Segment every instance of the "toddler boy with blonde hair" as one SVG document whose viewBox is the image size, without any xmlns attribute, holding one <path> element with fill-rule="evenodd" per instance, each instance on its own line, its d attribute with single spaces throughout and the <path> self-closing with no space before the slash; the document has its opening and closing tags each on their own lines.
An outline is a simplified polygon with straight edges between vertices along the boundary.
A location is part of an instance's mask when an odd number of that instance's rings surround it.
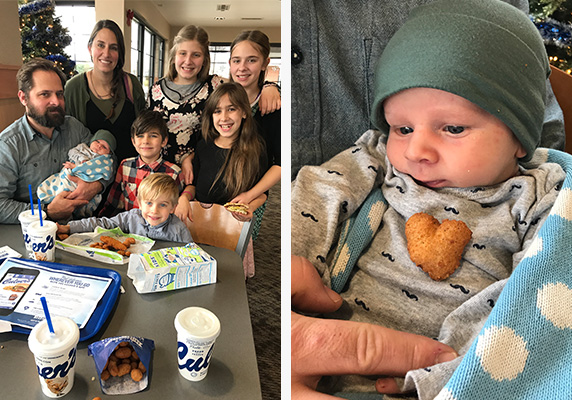
<svg viewBox="0 0 572 400">
<path fill-rule="evenodd" d="M 186 226 L 174 213 L 179 197 L 179 187 L 172 177 L 164 173 L 156 173 L 148 176 L 140 183 L 137 196 L 140 208 L 135 208 L 118 214 L 112 218 L 103 217 L 99 218 L 93 217 L 75 221 L 70 221 L 68 225 L 58 225 L 58 233 L 69 234 L 94 231 L 97 226 L 109 229 L 118 227 L 124 232 L 147 237 L 151 239 L 187 243 L 192 241 L 191 234 Z"/>
</svg>

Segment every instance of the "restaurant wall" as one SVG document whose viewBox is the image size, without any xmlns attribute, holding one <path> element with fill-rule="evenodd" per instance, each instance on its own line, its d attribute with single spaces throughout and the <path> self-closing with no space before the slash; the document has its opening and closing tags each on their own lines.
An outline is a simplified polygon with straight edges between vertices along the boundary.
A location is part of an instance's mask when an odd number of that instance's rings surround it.
<svg viewBox="0 0 572 400">
<path fill-rule="evenodd" d="M 18 5 L 17 0 L 12 0 L 8 1 L 0 1 L 0 37 L 2 37 L 2 50 L 0 53 L 0 132 L 15 120 L 23 115 L 24 109 L 20 103 L 17 96 L 17 91 L 16 74 L 22 63 L 21 43 L 19 29 L 19 24 Z"/>
</svg>

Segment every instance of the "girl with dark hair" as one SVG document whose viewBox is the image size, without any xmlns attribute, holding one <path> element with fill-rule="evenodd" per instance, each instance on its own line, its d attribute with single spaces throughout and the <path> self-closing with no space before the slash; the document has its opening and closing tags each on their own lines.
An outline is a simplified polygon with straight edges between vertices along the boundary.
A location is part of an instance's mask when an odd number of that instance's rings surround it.
<svg viewBox="0 0 572 400">
<path fill-rule="evenodd" d="M 187 184 L 193 181 L 193 171 L 192 162 L 201 130 L 201 114 L 204 110 L 206 102 L 211 94 L 225 79 L 217 75 L 209 75 L 210 64 L 209 43 L 208 33 L 202 28 L 192 25 L 188 25 L 179 30 L 169 54 L 169 68 L 166 76 L 155 83 L 151 89 L 148 101 L 148 107 L 152 110 L 161 112 L 166 120 L 169 132 L 169 140 L 164 158 L 181 166 L 183 179 Z M 265 112 L 269 112 L 279 107 L 279 94 L 276 88 L 270 88 L 270 92 L 264 95 L 274 98 L 273 105 Z"/>
<path fill-rule="evenodd" d="M 116 155 L 119 161 L 138 155 L 131 143 L 130 128 L 138 113 L 145 108 L 145 97 L 141 84 L 135 76 L 123 71 L 125 56 L 125 45 L 122 31 L 114 21 L 108 20 L 100 20 L 96 24 L 89 38 L 88 47 L 93 64 L 93 69 L 72 78 L 65 86 L 65 97 L 67 113 L 77 118 L 93 133 L 100 129 L 109 130 L 115 136 L 117 143 Z"/>
<path fill-rule="evenodd" d="M 217 203 L 223 205 L 255 185 L 266 170 L 267 159 L 263 143 L 256 129 L 256 124 L 253 119 L 247 95 L 241 85 L 231 82 L 220 85 L 211 95 L 205 105 L 202 126 L 202 139 L 198 143 L 193 163 L 194 179 L 192 185 L 188 185 L 181 196 L 175 214 L 184 221 L 187 217 L 192 220 L 189 201 L 196 200 L 202 203 Z M 242 221 L 251 220 L 254 211 L 264 203 L 267 195 L 262 193 L 248 203 L 248 214 L 232 213 L 235 218 Z"/>
</svg>

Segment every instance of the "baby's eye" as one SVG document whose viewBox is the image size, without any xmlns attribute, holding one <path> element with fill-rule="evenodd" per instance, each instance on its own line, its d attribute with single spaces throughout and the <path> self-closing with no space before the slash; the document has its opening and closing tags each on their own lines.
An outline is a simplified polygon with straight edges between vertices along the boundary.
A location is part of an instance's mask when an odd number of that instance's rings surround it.
<svg viewBox="0 0 572 400">
<path fill-rule="evenodd" d="M 399 132 L 404 135 L 407 135 L 413 132 L 414 130 L 413 128 L 409 127 L 401 127 L 400 129 L 399 127 Z"/>
<path fill-rule="evenodd" d="M 462 126 L 446 126 L 446 130 L 450 133 L 455 134 L 459 134 L 463 133 L 465 128 Z"/>
<path fill-rule="evenodd" d="M 464 126 L 448 125 L 444 128 L 448 131 L 447 132 L 457 135 L 464 132 L 465 131 L 465 127 Z"/>
</svg>

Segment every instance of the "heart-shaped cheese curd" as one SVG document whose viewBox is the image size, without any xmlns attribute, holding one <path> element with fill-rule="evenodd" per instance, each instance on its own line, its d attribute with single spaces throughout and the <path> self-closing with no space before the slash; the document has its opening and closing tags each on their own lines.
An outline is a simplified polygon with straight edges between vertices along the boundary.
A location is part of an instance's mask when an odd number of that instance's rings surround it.
<svg viewBox="0 0 572 400">
<path fill-rule="evenodd" d="M 472 232 L 463 221 L 445 220 L 441 223 L 432 216 L 425 213 L 417 213 L 410 217 L 405 226 L 405 231 L 408 249 L 411 260 L 434 280 L 440 281 L 446 279 L 459 267 L 461 258 L 465 247 L 472 237 Z"/>
</svg>

